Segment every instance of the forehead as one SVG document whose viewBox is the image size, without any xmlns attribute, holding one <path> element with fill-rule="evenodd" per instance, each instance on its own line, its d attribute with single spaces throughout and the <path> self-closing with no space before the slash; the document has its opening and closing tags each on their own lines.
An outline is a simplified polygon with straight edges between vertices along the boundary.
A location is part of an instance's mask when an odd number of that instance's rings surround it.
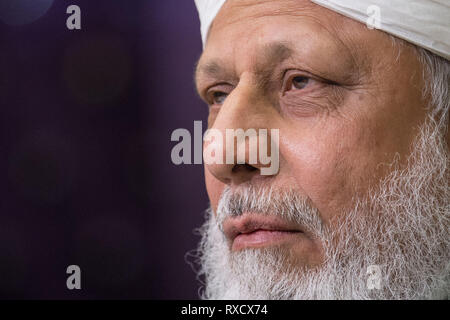
<svg viewBox="0 0 450 320">
<path fill-rule="evenodd" d="M 220 11 L 211 28 L 205 50 L 199 62 L 199 70 L 208 65 L 210 67 L 219 64 L 222 68 L 237 70 L 253 66 L 270 57 L 282 56 L 286 54 L 286 48 L 291 49 L 303 57 L 304 61 L 322 60 L 327 61 L 333 56 L 342 60 L 352 59 L 358 46 L 354 40 L 358 38 L 367 38 L 365 25 L 361 24 L 308 1 L 300 0 L 272 0 L 268 1 L 244 0 L 228 0 Z"/>
<path fill-rule="evenodd" d="M 220 29 L 228 25 L 233 25 L 246 24 L 249 20 L 253 23 L 261 18 L 276 17 L 289 17 L 315 15 L 315 14 L 324 15 L 332 12 L 328 10 L 322 11 L 323 7 L 317 5 L 308 0 L 227 0 L 213 22 L 211 29 L 217 28 Z"/>
</svg>

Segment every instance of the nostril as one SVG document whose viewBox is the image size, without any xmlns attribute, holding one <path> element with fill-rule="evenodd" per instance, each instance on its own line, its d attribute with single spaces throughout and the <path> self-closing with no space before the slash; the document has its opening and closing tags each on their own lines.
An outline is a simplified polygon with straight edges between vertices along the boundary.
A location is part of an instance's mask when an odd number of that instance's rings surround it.
<svg viewBox="0 0 450 320">
<path fill-rule="evenodd" d="M 232 168 L 232 172 L 234 173 L 245 172 L 251 172 L 259 170 L 259 169 L 255 167 L 248 164 L 237 164 Z"/>
</svg>

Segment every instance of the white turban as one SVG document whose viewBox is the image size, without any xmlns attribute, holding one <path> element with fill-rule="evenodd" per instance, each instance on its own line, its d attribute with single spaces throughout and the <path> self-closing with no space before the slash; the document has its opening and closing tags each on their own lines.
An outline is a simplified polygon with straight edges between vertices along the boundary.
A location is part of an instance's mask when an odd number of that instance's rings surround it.
<svg viewBox="0 0 450 320">
<path fill-rule="evenodd" d="M 377 9 L 379 13 L 379 24 L 372 20 L 371 25 L 397 37 L 429 50 L 440 56 L 450 60 L 450 0 L 310 0 L 313 2 L 358 21 L 366 23 L 375 16 L 373 15 Z M 213 21 L 226 0 L 195 0 L 196 5 L 198 10 L 201 24 L 201 32 L 203 44 L 205 44 L 208 31 Z"/>
</svg>

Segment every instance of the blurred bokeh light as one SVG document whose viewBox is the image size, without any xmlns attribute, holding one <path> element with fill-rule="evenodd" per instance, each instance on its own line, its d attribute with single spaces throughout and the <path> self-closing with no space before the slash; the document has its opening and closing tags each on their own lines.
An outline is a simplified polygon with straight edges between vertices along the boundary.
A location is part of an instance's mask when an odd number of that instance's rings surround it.
<svg viewBox="0 0 450 320">
<path fill-rule="evenodd" d="M 206 108 L 196 95 L 193 80 L 193 68 L 201 52 L 198 18 L 193 1 L 105 0 L 0 0 L 0 168 L 2 175 L 0 182 L 0 297 L 5 298 L 48 299 L 94 299 L 113 298 L 198 299 L 198 283 L 184 255 L 196 246 L 199 239 L 191 231 L 202 224 L 204 210 L 208 203 L 204 187 L 202 166 L 176 166 L 171 163 L 171 131 L 181 127 L 191 129 L 194 120 L 206 120 Z M 66 267 L 73 264 L 80 265 L 82 274 L 82 290 L 66 289 Z M 82 30 L 68 30 L 66 26 L 66 8 L 73 3 L 81 8 Z"/>
<path fill-rule="evenodd" d="M 49 9 L 52 5 L 54 0 L 0 0 L 0 21 L 6 24 L 14 26 L 24 25 L 33 22 L 43 16 Z"/>
<path fill-rule="evenodd" d="M 24 200 L 32 202 L 37 205 L 48 204 L 54 205 L 62 202 L 68 194 L 70 189 L 73 184 L 74 174 L 74 167 L 72 163 L 75 155 L 70 153 L 70 146 L 56 136 L 48 133 L 38 132 L 34 132 L 34 134 L 28 136 L 21 142 L 17 144 L 15 149 L 10 153 L 9 174 L 10 182 L 16 193 L 20 194 Z"/>
<path fill-rule="evenodd" d="M 111 293 L 118 292 L 125 289 L 139 280 L 139 277 L 144 271 L 149 272 L 146 268 L 145 255 L 146 257 L 146 244 L 138 226 L 125 219 L 114 218 L 114 215 L 106 216 L 94 218 L 85 222 L 76 232 L 74 238 L 74 261 L 77 261 L 84 273 L 83 278 L 85 286 L 89 288 L 92 292 L 102 293 L 107 292 Z"/>
<path fill-rule="evenodd" d="M 102 105 L 112 101 L 125 91 L 129 84 L 131 68 L 131 57 L 123 41 L 119 38 L 107 34 L 101 35 L 86 36 L 78 39 L 67 48 L 63 66 L 64 74 L 64 79 L 71 94 L 83 104 L 93 105 L 91 104 Z"/>
</svg>

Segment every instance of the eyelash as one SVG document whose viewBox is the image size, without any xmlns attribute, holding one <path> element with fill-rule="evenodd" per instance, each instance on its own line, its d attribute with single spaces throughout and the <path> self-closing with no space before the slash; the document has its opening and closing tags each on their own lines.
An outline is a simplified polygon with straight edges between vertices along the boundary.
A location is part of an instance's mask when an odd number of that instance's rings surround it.
<svg viewBox="0 0 450 320">
<path fill-rule="evenodd" d="M 311 81 L 324 83 L 327 84 L 335 84 L 334 82 L 321 79 L 320 80 L 313 76 L 304 74 L 305 73 L 300 73 L 296 70 L 286 70 L 283 74 L 283 78 L 286 79 L 286 77 L 290 71 L 297 71 L 292 73 L 292 75 L 287 77 L 287 79 L 283 83 L 282 88 L 283 96 L 287 92 L 291 90 L 286 88 L 292 88 L 294 85 L 293 81 L 297 78 L 304 78 L 308 80 L 306 87 L 311 85 L 310 83 Z M 216 105 L 221 105 L 224 103 L 216 103 L 215 100 L 217 98 L 216 95 L 220 95 L 220 97 L 225 96 L 224 101 L 230 93 L 226 92 L 222 90 L 209 90 L 206 94 L 208 104 L 211 106 Z M 223 86 L 227 86 L 232 87 L 231 85 L 226 84 L 222 84 Z M 221 86 L 220 85 L 215 85 L 216 88 Z M 303 90 L 304 88 L 298 89 L 296 90 Z"/>
<path fill-rule="evenodd" d="M 309 72 L 304 72 L 294 69 L 290 69 L 285 71 L 284 71 L 283 75 L 282 94 L 283 95 L 287 92 L 291 90 L 291 89 L 294 85 L 293 83 L 295 78 L 306 78 L 308 81 L 307 87 L 313 84 L 310 82 L 317 83 L 326 83 L 330 82 L 325 80 L 317 77 L 308 73 Z M 303 90 L 304 88 L 300 89 L 296 89 L 299 90 Z"/>
<path fill-rule="evenodd" d="M 219 90 L 220 88 L 227 87 L 232 87 L 231 85 L 227 84 L 217 84 L 212 86 L 214 89 L 208 89 L 206 92 L 206 100 L 209 106 L 218 105 L 222 105 L 220 104 L 215 103 L 216 95 L 222 95 L 220 96 L 226 95 L 226 97 L 229 93 L 224 90 Z"/>
<path fill-rule="evenodd" d="M 212 94 L 213 98 L 211 99 L 214 101 L 217 99 L 223 98 L 225 100 L 228 95 L 229 94 L 224 92 L 218 91 L 214 91 Z M 220 105 L 224 103 L 222 102 L 220 103 L 215 103 L 213 104 L 218 104 Z"/>
</svg>

